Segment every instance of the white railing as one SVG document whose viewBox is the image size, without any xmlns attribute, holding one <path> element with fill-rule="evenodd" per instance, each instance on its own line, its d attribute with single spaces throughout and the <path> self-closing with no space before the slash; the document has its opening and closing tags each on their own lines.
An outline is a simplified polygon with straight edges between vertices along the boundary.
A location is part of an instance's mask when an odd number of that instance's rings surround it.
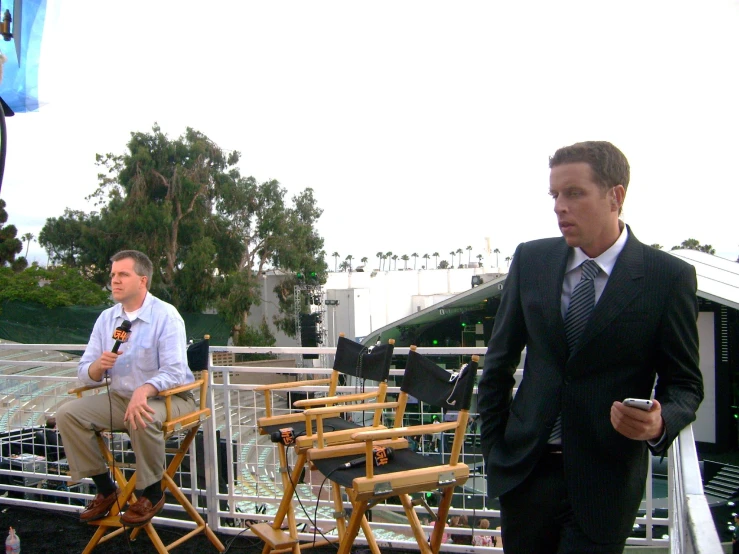
<svg viewBox="0 0 739 554">
<path fill-rule="evenodd" d="M 276 368 L 266 364 L 253 367 L 211 365 L 208 402 L 215 414 L 203 427 L 204 460 L 191 460 L 193 486 L 184 490 L 215 531 L 236 536 L 254 521 L 268 521 L 275 512 L 282 495 L 279 463 L 273 443 L 256 431 L 256 419 L 264 414 L 264 400 L 255 383 L 327 374 L 332 370 L 312 367 Z M 70 398 L 65 392 L 76 384 L 76 362 L 46 361 L 40 351 L 34 360 L 2 359 L 3 351 L 84 350 L 84 345 L 24 345 L 0 343 L 0 478 L 0 494 L 9 493 L 0 502 L 76 512 L 92 497 L 87 481 L 72 487 L 64 464 L 32 456 L 14 456 L 10 449 L 17 450 L 18 434 L 25 429 L 25 445 L 42 448 L 32 437 L 58 405 Z M 630 545 L 660 546 L 674 553 L 699 554 L 717 552 L 718 539 L 702 486 L 691 428 L 682 432 L 669 451 L 668 518 L 655 516 L 657 505 L 664 506 L 665 500 L 652 498 L 653 478 L 650 467 L 643 513 L 635 520 L 635 535 L 626 542 Z M 295 510 L 303 541 L 314 539 L 312 528 L 328 536 L 335 535 L 335 522 L 326 483 L 308 470 L 304 482 L 299 485 Z M 466 515 L 472 522 L 484 518 L 496 522 L 501 514 L 488 503 L 477 429 L 471 429 L 462 452 L 463 460 L 476 468 L 463 490 L 455 496 L 451 515 Z M 373 509 L 372 529 L 385 548 L 417 549 L 400 505 L 382 504 Z M 335 348 L 272 348 L 212 347 L 211 351 L 241 353 L 269 353 L 281 358 L 300 360 L 302 354 L 315 353 L 328 368 Z M 418 348 L 419 353 L 437 356 L 484 355 L 485 348 Z M 190 529 L 194 525 L 178 517 L 182 510 L 168 504 L 167 516 L 156 518 L 163 524 Z M 448 530 L 452 534 L 466 535 L 483 533 L 499 537 L 495 524 L 487 531 L 461 527 Z M 429 420 L 435 413 L 423 404 L 410 416 Z M 284 388 L 274 408 L 277 412 L 289 410 Z M 468 551 L 468 545 L 443 544 L 443 552 Z M 422 440 L 419 449 L 433 456 L 432 442 Z M 408 348 L 395 348 L 396 356 L 407 355 Z M 319 394 L 326 389 L 317 385 L 308 389 Z M 400 392 L 397 386 L 389 386 L 388 394 Z M 391 376 L 402 376 L 402 370 L 392 370 Z M 354 391 L 354 386 L 342 386 L 341 391 Z M 501 548 L 486 549 L 491 552 L 502 552 Z M 427 513 L 418 506 L 419 517 Z M 439 446 L 443 454 L 444 438 Z"/>
</svg>

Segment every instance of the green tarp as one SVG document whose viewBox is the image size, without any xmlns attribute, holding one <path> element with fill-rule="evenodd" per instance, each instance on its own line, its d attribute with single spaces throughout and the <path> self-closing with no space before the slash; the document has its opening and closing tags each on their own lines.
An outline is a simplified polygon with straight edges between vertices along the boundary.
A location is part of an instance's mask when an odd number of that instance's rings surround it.
<svg viewBox="0 0 739 554">
<path fill-rule="evenodd" d="M 53 308 L 47 308 L 40 304 L 9 301 L 0 305 L 0 339 L 26 344 L 86 344 L 97 318 L 105 306 L 90 307 L 86 306 L 77 306 Z M 198 340 L 207 334 L 211 337 L 210 344 L 222 346 L 227 344 L 231 329 L 220 316 L 209 314 L 183 314 L 188 339 Z"/>
</svg>

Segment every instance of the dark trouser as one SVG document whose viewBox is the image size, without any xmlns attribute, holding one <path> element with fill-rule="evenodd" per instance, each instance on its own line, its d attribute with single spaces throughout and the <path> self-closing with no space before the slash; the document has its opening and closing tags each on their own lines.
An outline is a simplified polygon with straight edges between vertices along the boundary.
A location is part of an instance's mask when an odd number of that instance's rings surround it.
<svg viewBox="0 0 739 554">
<path fill-rule="evenodd" d="M 523 483 L 500 497 L 502 524 L 502 537 L 506 554 L 583 554 L 587 553 L 608 554 L 622 554 L 626 540 L 617 544 L 603 544 L 594 542 L 584 533 L 575 520 L 571 505 L 567 495 L 562 458 L 560 453 L 545 453 L 532 472 Z"/>
</svg>

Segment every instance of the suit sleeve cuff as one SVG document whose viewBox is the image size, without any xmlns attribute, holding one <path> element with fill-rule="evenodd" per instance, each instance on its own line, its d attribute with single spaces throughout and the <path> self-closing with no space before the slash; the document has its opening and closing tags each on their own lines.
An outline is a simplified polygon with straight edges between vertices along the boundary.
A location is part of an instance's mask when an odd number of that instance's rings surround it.
<svg viewBox="0 0 739 554">
<path fill-rule="evenodd" d="M 661 451 L 664 444 L 667 436 L 666 427 L 662 434 L 658 439 L 654 440 L 647 440 L 648 445 L 656 451 Z"/>
</svg>

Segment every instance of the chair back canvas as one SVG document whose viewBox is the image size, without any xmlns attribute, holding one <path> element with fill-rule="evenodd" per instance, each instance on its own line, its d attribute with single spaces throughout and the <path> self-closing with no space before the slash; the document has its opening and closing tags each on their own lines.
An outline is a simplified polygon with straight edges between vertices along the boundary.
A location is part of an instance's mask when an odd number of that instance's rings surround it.
<svg viewBox="0 0 739 554">
<path fill-rule="evenodd" d="M 363 379 L 382 382 L 387 380 L 389 373 L 394 346 L 393 344 L 382 344 L 370 346 L 365 346 L 344 337 L 339 337 L 333 369 L 342 373 Z"/>
<path fill-rule="evenodd" d="M 189 368 L 194 372 L 208 369 L 209 351 L 209 341 L 207 338 L 190 344 L 187 349 L 187 359 Z"/>
<path fill-rule="evenodd" d="M 401 391 L 422 401 L 433 406 L 440 407 L 444 412 L 448 411 L 469 410 L 472 399 L 477 367 L 475 361 L 465 365 L 457 372 L 451 372 L 442 368 L 421 354 L 411 350 L 409 353 L 401 387 Z"/>
</svg>

